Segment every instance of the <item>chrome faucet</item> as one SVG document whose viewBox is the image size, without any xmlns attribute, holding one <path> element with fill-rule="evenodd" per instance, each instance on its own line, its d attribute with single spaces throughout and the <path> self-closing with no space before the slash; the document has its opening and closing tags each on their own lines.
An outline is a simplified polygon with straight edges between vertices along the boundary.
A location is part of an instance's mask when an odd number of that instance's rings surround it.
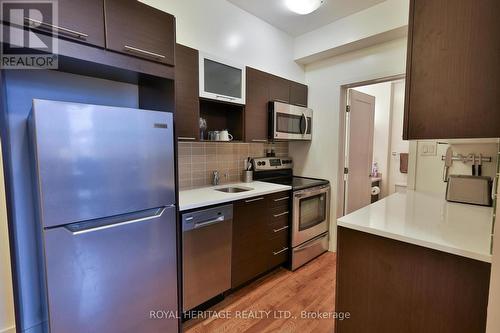
<svg viewBox="0 0 500 333">
<path fill-rule="evenodd" d="M 220 178 L 219 171 L 215 170 L 214 172 L 213 170 L 213 176 L 212 183 L 214 186 L 219 185 L 220 181 Z"/>
</svg>

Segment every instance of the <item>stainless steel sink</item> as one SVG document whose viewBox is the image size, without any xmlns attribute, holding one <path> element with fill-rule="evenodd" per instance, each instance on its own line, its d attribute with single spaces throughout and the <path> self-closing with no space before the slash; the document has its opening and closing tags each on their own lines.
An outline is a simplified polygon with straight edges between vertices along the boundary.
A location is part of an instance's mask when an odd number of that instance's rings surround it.
<svg viewBox="0 0 500 333">
<path fill-rule="evenodd" d="M 244 192 L 252 190 L 252 188 L 241 187 L 229 186 L 228 187 L 218 188 L 214 189 L 217 191 L 228 193 L 237 193 Z"/>
</svg>

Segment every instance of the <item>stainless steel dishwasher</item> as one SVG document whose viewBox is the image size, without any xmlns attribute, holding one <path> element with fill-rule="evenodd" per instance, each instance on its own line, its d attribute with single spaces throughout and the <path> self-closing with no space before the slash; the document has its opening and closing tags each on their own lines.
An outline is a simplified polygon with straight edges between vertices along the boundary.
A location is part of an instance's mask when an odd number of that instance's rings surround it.
<svg viewBox="0 0 500 333">
<path fill-rule="evenodd" d="M 183 263 L 183 312 L 188 311 L 229 289 L 231 285 L 231 259 L 233 204 L 211 208 L 182 214 L 182 231 L 183 251 L 182 255 Z"/>
</svg>

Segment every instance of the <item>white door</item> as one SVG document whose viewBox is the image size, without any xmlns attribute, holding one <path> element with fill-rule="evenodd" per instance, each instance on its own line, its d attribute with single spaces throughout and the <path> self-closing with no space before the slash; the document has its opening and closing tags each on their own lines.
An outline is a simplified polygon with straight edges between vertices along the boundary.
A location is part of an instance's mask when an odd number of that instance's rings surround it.
<svg viewBox="0 0 500 333">
<path fill-rule="evenodd" d="M 344 214 L 348 214 L 352 212 L 368 205 L 371 203 L 371 181 L 370 176 L 373 157 L 374 114 L 375 112 L 375 97 L 352 89 L 348 90 L 348 103 L 351 111 L 347 113 L 346 139 L 347 141 L 346 158 L 348 173 L 346 178 L 345 189 Z"/>
</svg>

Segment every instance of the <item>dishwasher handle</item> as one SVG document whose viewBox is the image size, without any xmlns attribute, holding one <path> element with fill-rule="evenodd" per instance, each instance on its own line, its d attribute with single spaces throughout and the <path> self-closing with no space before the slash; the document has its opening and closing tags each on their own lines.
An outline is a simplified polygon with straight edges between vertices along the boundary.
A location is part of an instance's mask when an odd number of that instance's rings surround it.
<svg viewBox="0 0 500 333">
<path fill-rule="evenodd" d="M 182 231 L 185 232 L 193 230 L 199 229 L 220 223 L 227 221 L 231 221 L 233 217 L 233 204 L 211 208 L 188 212 L 181 215 L 182 225 Z"/>
<path fill-rule="evenodd" d="M 193 229 L 197 229 L 205 227 L 222 222 L 226 219 L 225 218 L 224 216 L 220 216 L 220 217 L 206 221 L 200 222 L 195 223 Z"/>
</svg>

